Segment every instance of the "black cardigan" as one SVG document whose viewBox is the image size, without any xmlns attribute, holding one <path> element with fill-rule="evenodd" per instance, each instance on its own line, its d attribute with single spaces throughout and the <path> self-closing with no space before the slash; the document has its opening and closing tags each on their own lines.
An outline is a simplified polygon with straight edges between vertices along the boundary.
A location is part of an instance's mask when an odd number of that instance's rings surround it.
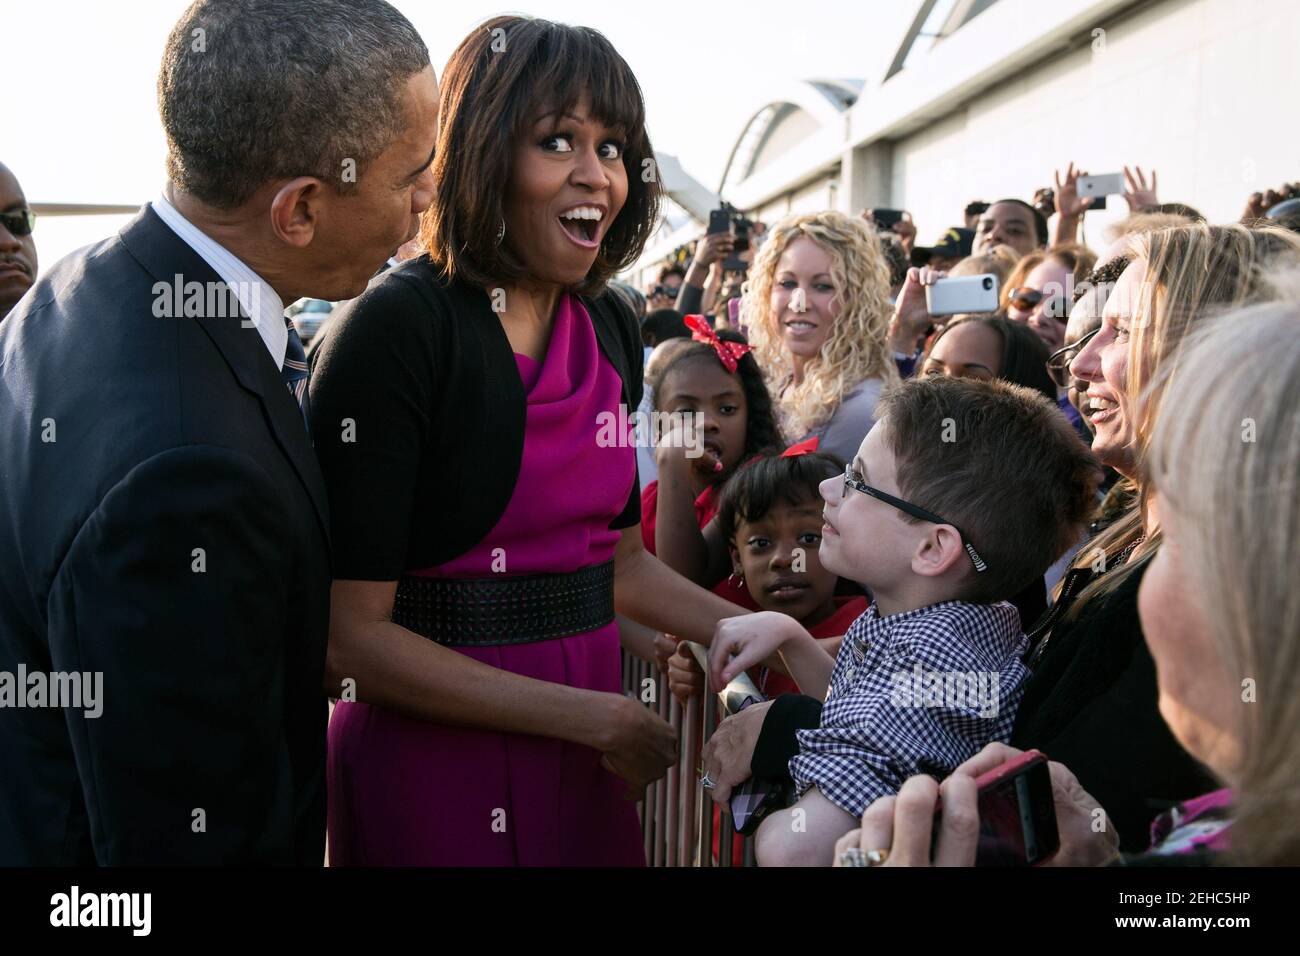
<svg viewBox="0 0 1300 956">
<path fill-rule="evenodd" d="M 1150 561 L 1146 558 L 1114 591 L 1079 608 L 1075 618 L 1055 624 L 1039 659 L 1034 660 L 1010 742 L 1014 747 L 1039 749 L 1074 772 L 1083 787 L 1105 808 L 1120 834 L 1122 851 L 1133 854 L 1148 848 L 1150 824 L 1156 815 L 1174 804 L 1219 788 L 1221 784 L 1177 742 L 1159 712 L 1156 670 L 1142 634 L 1137 605 L 1138 588 Z"/>
<path fill-rule="evenodd" d="M 527 399 L 509 340 L 485 290 L 445 281 L 425 255 L 384 272 L 331 319 L 312 355 L 310 389 L 312 432 L 330 500 L 334 578 L 393 581 L 408 571 L 443 563 L 471 549 L 495 526 L 512 497 L 522 460 Z M 617 296 L 609 292 L 595 299 L 583 298 L 601 350 L 623 380 L 622 400 L 631 414 L 641 401 L 643 352 L 635 316 Z M 632 527 L 640 521 L 639 483 L 634 479 L 625 508 L 609 525 L 613 529 Z"/>
</svg>

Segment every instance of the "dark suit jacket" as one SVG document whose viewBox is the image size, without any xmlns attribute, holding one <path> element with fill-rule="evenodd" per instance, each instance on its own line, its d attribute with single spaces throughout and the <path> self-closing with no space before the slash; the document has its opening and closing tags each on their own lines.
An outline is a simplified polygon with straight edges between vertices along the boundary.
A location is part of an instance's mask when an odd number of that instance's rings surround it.
<svg viewBox="0 0 1300 956">
<path fill-rule="evenodd" d="M 67 257 L 34 286 L 0 326 L 0 672 L 102 672 L 102 715 L 88 718 L 83 708 L 0 708 L 0 864 L 291 863 L 318 866 L 323 860 L 326 701 L 322 690 L 330 584 L 325 489 L 300 414 L 257 330 L 230 317 L 157 318 L 155 282 L 221 282 L 211 268 L 147 207 L 118 236 Z"/>
</svg>

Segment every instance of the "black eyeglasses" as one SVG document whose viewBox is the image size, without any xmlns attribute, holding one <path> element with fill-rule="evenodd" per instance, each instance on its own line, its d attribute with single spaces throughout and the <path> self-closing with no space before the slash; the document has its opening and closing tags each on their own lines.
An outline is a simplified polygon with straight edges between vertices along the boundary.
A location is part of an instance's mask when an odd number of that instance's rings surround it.
<svg viewBox="0 0 1300 956">
<path fill-rule="evenodd" d="M 1049 375 L 1058 387 L 1066 387 L 1069 382 L 1069 366 L 1078 353 L 1095 337 L 1100 330 L 1100 326 L 1086 334 L 1074 343 L 1066 346 L 1053 353 L 1047 361 L 1046 366 Z"/>
<path fill-rule="evenodd" d="M 847 492 L 850 488 L 880 500 L 898 509 L 911 516 L 931 523 L 948 525 L 957 530 L 965 550 L 971 559 L 977 572 L 987 571 L 987 565 L 967 539 L 965 534 L 951 522 L 927 510 L 886 493 L 863 482 L 854 472 L 851 464 L 845 466 L 843 478 L 844 482 L 842 497 L 847 497 Z"/>
<path fill-rule="evenodd" d="M 21 209 L 15 212 L 0 213 L 0 223 L 16 238 L 25 237 L 33 232 L 36 215 L 29 209 Z"/>
</svg>

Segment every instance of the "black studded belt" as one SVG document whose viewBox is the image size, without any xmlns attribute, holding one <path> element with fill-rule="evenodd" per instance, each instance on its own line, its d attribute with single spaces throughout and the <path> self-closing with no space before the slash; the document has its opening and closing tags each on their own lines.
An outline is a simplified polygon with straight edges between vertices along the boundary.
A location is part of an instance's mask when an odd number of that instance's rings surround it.
<svg viewBox="0 0 1300 956">
<path fill-rule="evenodd" d="M 614 621 L 614 560 L 565 573 L 470 579 L 444 579 L 406 575 L 399 579 L 391 621 L 441 644 L 451 646 L 520 644 L 544 641 L 596 630 Z"/>
</svg>

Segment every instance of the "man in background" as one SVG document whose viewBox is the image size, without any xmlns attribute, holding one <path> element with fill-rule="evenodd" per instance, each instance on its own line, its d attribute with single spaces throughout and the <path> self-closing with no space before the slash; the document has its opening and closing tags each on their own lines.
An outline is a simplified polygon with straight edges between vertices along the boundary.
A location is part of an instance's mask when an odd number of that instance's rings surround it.
<svg viewBox="0 0 1300 956">
<path fill-rule="evenodd" d="M 39 268 L 33 235 L 34 217 L 17 179 L 5 164 L 0 163 L 0 321 L 1 323 L 34 282 Z"/>
</svg>

